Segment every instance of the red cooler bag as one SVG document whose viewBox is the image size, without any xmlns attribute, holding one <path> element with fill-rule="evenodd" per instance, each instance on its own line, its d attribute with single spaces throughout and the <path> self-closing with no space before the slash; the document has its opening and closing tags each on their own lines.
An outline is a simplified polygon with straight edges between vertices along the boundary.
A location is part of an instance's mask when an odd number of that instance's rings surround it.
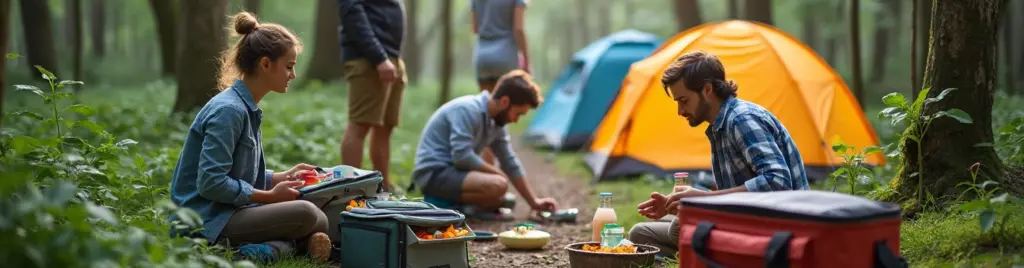
<svg viewBox="0 0 1024 268">
<path fill-rule="evenodd" d="M 712 267 L 827 267 L 831 268 L 854 267 L 860 268 L 877 267 L 907 267 L 905 260 L 898 256 L 901 208 L 894 204 L 879 202 L 852 195 L 821 191 L 803 190 L 759 193 L 745 192 L 714 196 L 681 199 L 679 213 L 679 268 Z"/>
</svg>

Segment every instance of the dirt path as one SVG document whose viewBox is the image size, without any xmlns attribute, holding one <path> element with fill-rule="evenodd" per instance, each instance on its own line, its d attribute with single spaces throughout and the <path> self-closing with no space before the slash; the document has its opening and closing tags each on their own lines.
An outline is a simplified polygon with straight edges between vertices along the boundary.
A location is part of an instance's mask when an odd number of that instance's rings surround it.
<svg viewBox="0 0 1024 268">
<path fill-rule="evenodd" d="M 518 137 L 512 137 L 515 150 L 527 172 L 527 179 L 536 196 L 541 197 L 555 197 L 560 208 L 578 208 L 579 212 L 576 223 L 560 223 L 542 224 L 534 222 L 536 228 L 551 233 L 551 240 L 543 249 L 532 251 L 510 250 L 498 242 L 470 242 L 470 252 L 475 258 L 473 267 L 569 267 L 569 257 L 564 247 L 569 244 L 579 242 L 590 236 L 590 223 L 594 211 L 589 204 L 589 198 L 592 194 L 591 188 L 580 179 L 559 176 L 554 164 L 545 160 L 543 153 L 538 153 L 519 143 Z M 516 201 L 515 214 L 515 221 L 499 223 L 491 222 L 469 221 L 470 226 L 476 230 L 483 230 L 499 233 L 518 223 L 528 222 L 530 208 L 521 197 Z M 516 193 L 514 187 L 510 187 L 510 192 Z"/>
</svg>

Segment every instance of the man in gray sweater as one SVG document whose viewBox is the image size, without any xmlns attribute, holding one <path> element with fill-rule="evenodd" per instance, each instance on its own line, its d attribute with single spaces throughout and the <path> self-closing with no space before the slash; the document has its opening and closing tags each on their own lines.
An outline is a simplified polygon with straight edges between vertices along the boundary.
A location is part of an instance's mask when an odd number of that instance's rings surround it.
<svg viewBox="0 0 1024 268">
<path fill-rule="evenodd" d="M 428 119 L 417 148 L 412 179 L 428 198 L 440 199 L 455 205 L 470 206 L 469 216 L 484 219 L 501 214 L 494 214 L 505 202 L 504 196 L 510 182 L 533 209 L 541 211 L 555 211 L 557 202 L 551 198 L 536 198 L 525 179 L 525 172 L 511 145 L 509 135 L 503 125 L 517 122 L 522 115 L 538 106 L 542 101 L 539 88 L 532 80 L 530 75 L 521 70 L 514 70 L 502 76 L 497 83 L 493 95 L 487 91 L 454 99 L 443 105 Z M 483 161 L 478 154 L 485 148 L 491 148 L 499 162 L 501 169 Z"/>
</svg>

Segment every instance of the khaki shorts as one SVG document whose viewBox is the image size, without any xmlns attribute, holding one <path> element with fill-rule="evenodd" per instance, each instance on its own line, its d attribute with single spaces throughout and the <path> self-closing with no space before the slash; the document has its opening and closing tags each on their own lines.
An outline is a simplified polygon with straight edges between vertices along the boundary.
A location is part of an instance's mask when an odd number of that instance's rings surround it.
<svg viewBox="0 0 1024 268">
<path fill-rule="evenodd" d="M 348 84 L 348 102 L 349 106 L 348 117 L 351 122 L 381 126 L 397 126 L 399 122 L 402 97 L 407 80 L 404 63 L 400 58 L 390 58 L 395 67 L 397 74 L 396 80 L 389 85 L 382 84 L 375 66 L 365 59 L 353 60 L 345 62 L 344 67 L 345 78 Z"/>
</svg>

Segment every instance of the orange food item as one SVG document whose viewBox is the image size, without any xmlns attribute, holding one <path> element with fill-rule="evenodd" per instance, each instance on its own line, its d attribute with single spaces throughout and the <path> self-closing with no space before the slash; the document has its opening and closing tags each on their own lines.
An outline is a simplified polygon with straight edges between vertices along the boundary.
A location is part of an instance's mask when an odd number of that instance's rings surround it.
<svg viewBox="0 0 1024 268">
<path fill-rule="evenodd" d="M 460 237 L 467 236 L 470 234 L 469 230 L 461 228 L 456 228 L 452 225 L 445 228 L 438 230 L 434 234 L 426 232 L 425 230 L 418 230 L 414 231 L 416 236 L 421 239 L 447 239 Z"/>
<path fill-rule="evenodd" d="M 587 251 L 593 252 L 610 253 L 636 253 L 637 249 L 635 245 L 627 245 L 612 247 L 602 247 L 599 245 L 583 245 L 582 250 Z"/>
<path fill-rule="evenodd" d="M 364 200 L 357 201 L 353 200 L 350 200 L 350 201 L 346 207 L 346 211 L 349 211 L 354 208 L 365 208 L 366 206 L 366 204 Z"/>
</svg>

